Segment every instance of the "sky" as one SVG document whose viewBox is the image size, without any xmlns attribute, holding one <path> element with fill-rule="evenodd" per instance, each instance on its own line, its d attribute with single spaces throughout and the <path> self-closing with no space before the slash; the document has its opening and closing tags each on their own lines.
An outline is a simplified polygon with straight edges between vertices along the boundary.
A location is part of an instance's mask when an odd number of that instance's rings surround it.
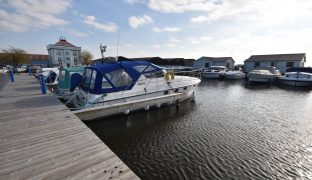
<svg viewBox="0 0 312 180">
<path fill-rule="evenodd" d="M 306 66 L 312 66 L 312 0 L 0 0 L 0 50 L 9 48 L 11 46 L 23 49 L 30 53 L 47 54 L 47 45 L 56 43 L 62 35 L 67 41 L 92 53 L 95 59 L 101 57 L 100 50 L 100 44 L 108 45 L 105 56 L 114 56 L 118 55 L 128 57 L 151 57 L 158 56 L 164 58 L 171 58 L 176 57 L 197 59 L 203 56 L 218 57 L 232 56 L 237 63 L 241 63 L 251 55 L 264 54 L 307 53 L 307 61 Z"/>
</svg>

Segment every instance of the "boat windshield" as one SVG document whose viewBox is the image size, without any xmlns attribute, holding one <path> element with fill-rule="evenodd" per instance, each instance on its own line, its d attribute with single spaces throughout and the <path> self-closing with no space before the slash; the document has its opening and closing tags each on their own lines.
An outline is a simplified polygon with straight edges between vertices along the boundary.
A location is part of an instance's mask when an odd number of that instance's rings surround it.
<svg viewBox="0 0 312 180">
<path fill-rule="evenodd" d="M 96 94 L 100 94 L 121 91 L 130 90 L 141 76 L 147 78 L 163 76 L 165 71 L 161 68 L 151 63 L 143 61 L 124 61 L 122 62 L 117 62 L 104 64 L 100 64 L 85 68 L 83 85 L 83 89 L 91 93 Z"/>
</svg>

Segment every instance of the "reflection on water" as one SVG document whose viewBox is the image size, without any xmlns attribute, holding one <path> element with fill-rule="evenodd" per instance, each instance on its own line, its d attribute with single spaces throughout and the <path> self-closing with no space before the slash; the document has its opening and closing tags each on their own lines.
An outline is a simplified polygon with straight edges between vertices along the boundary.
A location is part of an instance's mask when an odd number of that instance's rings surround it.
<svg viewBox="0 0 312 180">
<path fill-rule="evenodd" d="M 298 89 L 264 85 L 246 86 L 244 81 L 225 81 L 203 80 L 198 88 L 196 102 L 186 101 L 181 104 L 179 109 L 173 106 L 156 109 L 146 112 L 138 112 L 125 116 L 114 117 L 86 123 L 140 178 L 147 179 L 264 179 L 312 178 L 312 91 L 304 89 Z"/>
</svg>

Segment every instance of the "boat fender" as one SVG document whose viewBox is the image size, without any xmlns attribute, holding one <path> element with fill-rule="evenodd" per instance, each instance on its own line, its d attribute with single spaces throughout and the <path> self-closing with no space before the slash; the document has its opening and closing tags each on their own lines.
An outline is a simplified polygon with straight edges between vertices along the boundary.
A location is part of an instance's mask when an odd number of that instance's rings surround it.
<svg viewBox="0 0 312 180">
<path fill-rule="evenodd" d="M 165 80 L 168 81 L 170 80 L 170 73 L 168 72 L 166 72 L 165 76 Z"/>
<path fill-rule="evenodd" d="M 149 109 L 149 105 L 146 105 L 144 108 L 144 110 L 148 111 Z"/>
<path fill-rule="evenodd" d="M 175 78 L 174 72 L 169 72 L 169 74 L 172 80 Z"/>
<path fill-rule="evenodd" d="M 157 103 L 156 106 L 158 108 L 162 107 L 161 106 L 161 103 Z"/>
<path fill-rule="evenodd" d="M 127 115 L 130 113 L 130 110 L 128 109 L 123 112 L 126 116 Z"/>
</svg>

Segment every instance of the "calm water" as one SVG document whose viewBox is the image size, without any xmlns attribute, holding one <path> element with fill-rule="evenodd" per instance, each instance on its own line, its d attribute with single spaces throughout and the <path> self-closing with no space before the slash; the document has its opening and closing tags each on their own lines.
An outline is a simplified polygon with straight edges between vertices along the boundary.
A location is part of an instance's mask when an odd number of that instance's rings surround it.
<svg viewBox="0 0 312 180">
<path fill-rule="evenodd" d="M 204 81 L 200 85 L 197 91 L 197 98 L 195 102 L 189 101 L 183 102 L 178 110 L 175 106 L 166 107 L 145 112 L 133 113 L 128 116 L 120 116 L 86 123 L 141 179 L 284 179 L 293 178 L 312 179 L 312 91 L 292 88 L 285 89 L 274 86 L 259 85 L 246 88 L 243 81 L 230 82 L 222 81 Z"/>
</svg>

